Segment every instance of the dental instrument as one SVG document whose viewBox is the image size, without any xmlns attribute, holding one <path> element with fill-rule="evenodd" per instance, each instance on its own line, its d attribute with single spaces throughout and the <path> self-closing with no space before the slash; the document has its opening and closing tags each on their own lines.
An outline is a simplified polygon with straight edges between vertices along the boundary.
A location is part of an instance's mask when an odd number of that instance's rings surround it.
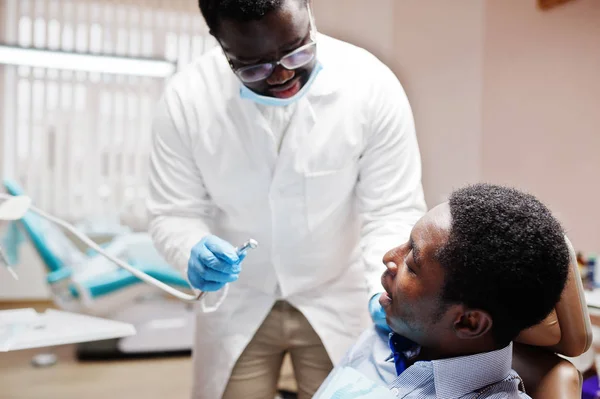
<svg viewBox="0 0 600 399">
<path fill-rule="evenodd" d="M 249 239 L 248 241 L 244 243 L 241 247 L 236 248 L 236 252 L 238 256 L 241 256 L 244 252 L 245 251 L 249 249 L 254 249 L 258 247 L 258 243 L 257 241 L 253 239 Z M 207 292 L 205 291 L 200 293 L 199 293 L 196 300 L 200 300 Z"/>
</svg>

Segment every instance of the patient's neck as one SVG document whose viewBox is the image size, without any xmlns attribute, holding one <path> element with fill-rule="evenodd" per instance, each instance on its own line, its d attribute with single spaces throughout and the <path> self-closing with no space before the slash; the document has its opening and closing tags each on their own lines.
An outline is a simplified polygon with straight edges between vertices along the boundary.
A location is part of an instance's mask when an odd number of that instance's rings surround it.
<svg viewBox="0 0 600 399">
<path fill-rule="evenodd" d="M 490 336 L 486 336 L 476 339 L 455 339 L 442 342 L 436 344 L 422 345 L 419 355 L 415 361 L 428 361 L 467 356 L 494 351 L 500 349 L 496 344 L 494 339 Z"/>
</svg>

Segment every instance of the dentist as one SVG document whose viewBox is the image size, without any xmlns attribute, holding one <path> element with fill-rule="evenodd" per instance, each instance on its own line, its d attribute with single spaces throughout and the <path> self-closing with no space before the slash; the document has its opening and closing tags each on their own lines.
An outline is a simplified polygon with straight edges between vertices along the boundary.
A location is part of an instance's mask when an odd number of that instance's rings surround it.
<svg viewBox="0 0 600 399">
<path fill-rule="evenodd" d="M 156 245 L 168 261 L 186 274 L 193 288 L 207 292 L 198 309 L 194 355 L 194 399 L 273 398 L 284 354 L 290 353 L 301 399 L 311 398 L 334 365 L 370 322 L 368 308 L 375 323 L 386 328 L 377 299 L 381 291 L 382 257 L 386 250 L 407 239 L 412 227 L 425 211 L 421 179 L 421 162 L 410 105 L 394 73 L 367 51 L 317 33 L 309 0 L 199 0 L 200 9 L 219 46 L 196 60 L 171 80 L 154 116 L 149 199 L 150 231 Z M 254 237 L 261 245 L 246 257 L 236 254 L 234 245 Z"/>
</svg>

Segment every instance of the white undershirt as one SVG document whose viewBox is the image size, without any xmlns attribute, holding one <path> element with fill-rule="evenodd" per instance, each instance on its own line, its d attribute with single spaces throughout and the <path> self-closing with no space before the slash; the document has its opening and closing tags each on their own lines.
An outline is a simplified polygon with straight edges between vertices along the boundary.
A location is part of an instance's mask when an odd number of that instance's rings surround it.
<svg viewBox="0 0 600 399">
<path fill-rule="evenodd" d="M 289 128 L 292 117 L 297 108 L 295 103 L 284 106 L 270 106 L 258 104 L 259 109 L 267 121 L 270 127 L 274 137 L 277 150 L 278 155 L 279 154 L 284 136 Z M 277 284 L 275 294 L 277 298 L 281 298 L 281 292 L 279 284 Z"/>
<path fill-rule="evenodd" d="M 296 110 L 296 104 L 292 104 L 284 106 L 270 106 L 258 104 L 259 109 L 269 124 L 274 137 L 278 154 L 280 151 L 284 136 L 288 129 L 293 115 Z"/>
</svg>

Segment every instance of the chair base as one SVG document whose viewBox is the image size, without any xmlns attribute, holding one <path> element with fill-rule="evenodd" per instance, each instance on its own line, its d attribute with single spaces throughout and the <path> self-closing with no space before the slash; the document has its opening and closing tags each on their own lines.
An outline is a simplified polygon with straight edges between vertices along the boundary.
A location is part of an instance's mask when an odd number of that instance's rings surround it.
<svg viewBox="0 0 600 399">
<path fill-rule="evenodd" d="M 108 361 L 113 360 L 136 359 L 162 358 L 171 357 L 187 357 L 191 355 L 191 350 L 181 350 L 177 349 L 172 351 L 165 350 L 161 351 L 135 352 L 125 352 L 120 349 L 119 339 L 83 343 L 77 345 L 76 356 L 78 360 L 82 362 L 91 361 Z"/>
<path fill-rule="evenodd" d="M 280 390 L 277 395 L 275 399 L 296 399 L 297 397 L 297 393 Z"/>
</svg>

